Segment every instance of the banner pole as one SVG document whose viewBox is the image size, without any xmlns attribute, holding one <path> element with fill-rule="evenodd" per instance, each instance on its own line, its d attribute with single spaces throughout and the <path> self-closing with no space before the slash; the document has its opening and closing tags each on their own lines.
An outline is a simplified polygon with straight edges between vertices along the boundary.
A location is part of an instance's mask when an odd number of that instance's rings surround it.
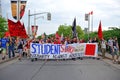
<svg viewBox="0 0 120 80">
<path fill-rule="evenodd" d="M 17 16 L 18 14 L 17 20 L 20 20 L 20 8 L 21 2 L 22 1 L 18 0 L 18 12 Z"/>
<path fill-rule="evenodd" d="M 28 12 L 28 32 L 29 38 L 31 36 L 30 31 L 30 9 Z"/>
</svg>

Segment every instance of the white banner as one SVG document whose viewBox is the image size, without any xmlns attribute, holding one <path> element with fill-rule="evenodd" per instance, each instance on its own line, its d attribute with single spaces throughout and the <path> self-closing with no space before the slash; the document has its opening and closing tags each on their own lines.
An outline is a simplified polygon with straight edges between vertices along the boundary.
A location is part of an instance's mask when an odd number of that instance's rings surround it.
<svg viewBox="0 0 120 80">
<path fill-rule="evenodd" d="M 43 44 L 35 43 L 31 43 L 30 48 L 31 58 L 46 59 L 67 59 L 80 57 L 89 56 L 93 57 L 97 57 L 97 49 L 98 47 L 96 43 L 80 43 L 80 44 L 78 43 L 65 45 L 59 44 Z"/>
</svg>

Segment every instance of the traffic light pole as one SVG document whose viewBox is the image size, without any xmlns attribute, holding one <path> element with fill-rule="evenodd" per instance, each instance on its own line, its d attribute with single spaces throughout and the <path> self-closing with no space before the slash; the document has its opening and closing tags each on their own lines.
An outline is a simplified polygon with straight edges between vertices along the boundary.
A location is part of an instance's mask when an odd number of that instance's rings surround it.
<svg viewBox="0 0 120 80">
<path fill-rule="evenodd" d="M 47 13 L 47 19 L 50 20 L 51 20 L 51 13 L 47 12 L 37 13 L 31 14 L 30 13 L 30 9 L 28 12 L 28 32 L 29 38 L 31 36 L 31 32 L 30 29 L 31 31 L 30 26 L 30 16 L 34 16 L 34 26 L 35 24 L 36 15 L 46 14 Z"/>
</svg>

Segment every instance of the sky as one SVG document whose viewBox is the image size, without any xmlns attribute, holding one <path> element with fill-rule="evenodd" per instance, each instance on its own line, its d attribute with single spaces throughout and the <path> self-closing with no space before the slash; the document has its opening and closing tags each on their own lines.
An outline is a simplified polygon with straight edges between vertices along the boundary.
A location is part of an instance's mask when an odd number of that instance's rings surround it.
<svg viewBox="0 0 120 80">
<path fill-rule="evenodd" d="M 50 12 L 51 14 L 51 21 L 48 21 L 47 18 L 47 14 L 39 15 L 35 17 L 39 17 L 41 18 L 36 19 L 36 25 L 38 25 L 38 30 L 37 35 L 40 35 L 44 33 L 49 34 L 55 33 L 58 29 L 59 26 L 62 25 L 66 24 L 67 25 L 72 25 L 74 19 L 76 16 L 76 24 L 81 26 L 81 27 L 84 31 L 84 28 L 88 28 L 88 23 L 89 22 L 85 21 L 85 14 L 89 13 L 89 12 L 93 11 L 93 15 L 91 16 L 91 20 L 93 17 L 93 31 L 97 31 L 98 29 L 99 23 L 101 19 L 102 25 L 102 30 L 107 30 L 109 26 L 110 27 L 120 27 L 120 0 L 27 0 L 27 2 L 24 16 L 23 17 L 21 20 L 21 22 L 24 22 L 26 30 L 28 30 L 28 11 L 29 9 L 31 14 L 45 12 Z M 11 9 L 11 0 L 1 0 L 2 6 L 2 16 L 6 18 L 6 19 L 8 18 L 16 22 L 17 21 L 13 19 Z M 34 25 L 34 18 L 32 15 L 30 18 L 30 25 Z M 40 16 L 44 16 L 44 18 L 43 18 Z M 91 27 L 91 25 L 89 26 Z M 91 28 L 89 29 L 91 30 Z"/>
</svg>

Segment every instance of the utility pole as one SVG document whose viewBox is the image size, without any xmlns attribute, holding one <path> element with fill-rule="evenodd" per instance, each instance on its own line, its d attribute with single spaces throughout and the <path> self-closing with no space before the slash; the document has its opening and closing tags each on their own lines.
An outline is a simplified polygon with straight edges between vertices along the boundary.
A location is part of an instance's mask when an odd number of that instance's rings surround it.
<svg viewBox="0 0 120 80">
<path fill-rule="evenodd" d="M 31 14 L 29 9 L 28 14 L 28 35 L 31 36 L 30 21 L 30 17 L 33 16 L 34 16 L 34 26 L 36 26 L 36 19 L 41 18 L 39 17 L 36 18 L 36 15 L 47 14 L 47 20 L 51 20 L 51 13 L 49 12 L 44 12 Z"/>
<path fill-rule="evenodd" d="M 2 17 L 2 11 L 1 0 L 0 1 L 0 17 Z"/>
</svg>

